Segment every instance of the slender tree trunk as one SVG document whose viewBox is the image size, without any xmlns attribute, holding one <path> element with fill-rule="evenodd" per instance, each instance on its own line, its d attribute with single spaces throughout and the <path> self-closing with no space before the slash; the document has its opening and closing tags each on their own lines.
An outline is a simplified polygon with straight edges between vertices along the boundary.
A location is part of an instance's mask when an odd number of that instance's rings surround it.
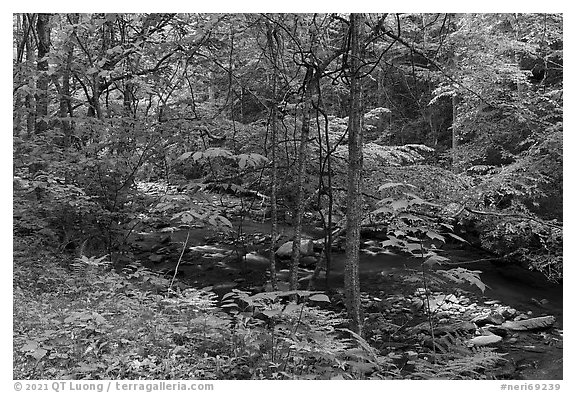
<svg viewBox="0 0 576 393">
<path fill-rule="evenodd" d="M 135 105 L 135 99 L 134 95 L 135 87 L 131 79 L 127 79 L 124 84 L 123 99 L 123 123 L 124 127 L 125 135 L 131 134 L 134 127 L 134 118 L 136 110 L 134 107 Z"/>
<path fill-rule="evenodd" d="M 16 64 L 21 63 L 23 59 L 23 55 L 25 46 L 25 41 L 27 38 L 27 27 L 26 18 L 25 14 L 15 14 L 16 18 L 16 28 L 15 37 L 19 37 L 21 34 L 21 38 L 17 45 L 16 59 L 15 60 Z"/>
<path fill-rule="evenodd" d="M 276 249 L 276 240 L 278 229 L 277 192 L 278 174 L 277 149 L 277 123 L 278 113 L 277 90 L 277 81 L 278 63 L 277 59 L 278 53 L 278 47 L 274 41 L 274 31 L 273 26 L 269 23 L 267 31 L 267 40 L 272 62 L 272 97 L 270 118 L 271 130 L 271 154 L 272 164 L 271 185 L 270 202 L 272 227 L 271 228 L 270 265 L 271 281 L 272 289 L 276 291 L 278 287 L 277 282 L 275 253 Z"/>
<path fill-rule="evenodd" d="M 92 97 L 88 97 L 88 101 L 89 105 L 87 115 L 89 117 L 94 117 L 100 119 L 102 118 L 102 110 L 100 100 L 100 96 L 102 95 L 101 82 L 101 78 L 97 75 L 93 77 L 92 85 L 92 89 L 93 93 Z"/>
<path fill-rule="evenodd" d="M 123 115 L 127 122 L 126 126 L 131 129 L 131 120 L 134 116 L 134 95 L 133 93 L 135 89 L 134 83 L 129 79 L 127 79 L 124 84 L 123 99 L 123 108 L 124 112 Z"/>
<path fill-rule="evenodd" d="M 348 127 L 349 131 L 349 157 L 347 207 L 345 281 L 346 304 L 349 316 L 352 322 L 352 329 L 360 335 L 362 331 L 362 315 L 360 297 L 359 264 L 360 229 L 362 214 L 362 170 L 363 164 L 362 141 L 362 91 L 360 70 L 362 54 L 362 34 L 364 18 L 363 14 L 352 14 L 350 19 L 351 39 L 351 104 Z"/>
<path fill-rule="evenodd" d="M 452 165 L 453 171 L 456 171 L 457 165 L 457 159 L 458 137 L 458 132 L 456 124 L 457 122 L 458 110 L 459 98 L 456 92 L 452 97 L 452 128 L 451 126 L 452 134 Z"/>
<path fill-rule="evenodd" d="M 47 119 L 48 113 L 48 86 L 49 82 L 48 69 L 48 61 L 47 57 L 50 49 L 50 14 L 38 14 L 36 26 L 36 30 L 38 39 L 38 57 L 37 66 L 38 74 L 36 100 L 36 121 L 35 132 L 38 134 L 45 132 L 48 127 L 48 123 Z"/>
<path fill-rule="evenodd" d="M 270 205 L 271 209 L 271 237 L 270 260 L 270 268 L 272 289 L 277 290 L 277 280 L 275 254 L 278 229 L 277 189 L 278 177 L 277 146 L 277 109 L 274 105 L 274 108 L 271 112 L 271 117 L 272 149 L 271 153 L 272 167 Z"/>
<path fill-rule="evenodd" d="M 333 235 L 333 209 L 334 203 L 332 184 L 332 159 L 333 147 L 330 142 L 329 121 L 325 111 L 321 92 L 318 84 L 318 94 L 317 111 L 321 112 L 324 117 L 324 134 L 319 128 L 318 135 L 320 158 L 318 194 L 318 208 L 322 221 L 324 233 L 324 245 L 321 256 L 311 277 L 309 283 L 309 289 L 313 288 L 316 280 L 321 271 L 325 270 L 325 284 L 327 289 L 329 286 L 329 277 L 331 268 Z M 327 199 L 327 214 L 323 213 L 323 200 L 325 196 Z M 325 149 L 326 155 L 322 156 Z"/>
<path fill-rule="evenodd" d="M 300 248 L 302 237 L 302 219 L 305 207 L 304 188 L 305 174 L 306 176 L 308 142 L 310 127 L 310 121 L 312 102 L 312 97 L 314 78 L 314 73 L 313 69 L 309 69 L 306 75 L 304 86 L 304 104 L 297 167 L 297 182 L 296 209 L 293 220 L 294 233 L 292 255 L 290 269 L 290 289 L 294 290 L 298 288 L 298 267 L 300 259 Z"/>
<path fill-rule="evenodd" d="M 30 138 L 35 133 L 36 123 L 36 104 L 35 95 L 29 92 L 25 96 L 25 107 L 27 112 L 26 117 L 27 136 Z M 32 48 L 31 37 L 27 37 L 25 44 L 26 56 L 26 61 L 31 69 L 35 61 L 35 54 Z M 28 79 L 28 87 L 31 88 L 34 86 L 34 80 L 32 75 L 30 74 Z M 32 23 L 32 17 L 29 16 L 29 22 L 27 23 Z"/>
<path fill-rule="evenodd" d="M 324 240 L 325 244 L 324 250 L 325 264 L 325 284 L 328 289 L 329 285 L 329 278 L 331 269 L 332 255 L 333 231 L 333 217 L 334 199 L 332 183 L 332 159 L 333 147 L 331 146 L 330 139 L 328 122 L 328 118 L 326 116 L 325 121 L 324 135 L 326 142 L 326 153 L 325 162 L 326 164 L 321 172 L 321 176 L 323 176 L 324 169 L 326 169 L 327 177 L 327 183 L 324 187 L 328 200 L 328 209 Z"/>
<path fill-rule="evenodd" d="M 66 51 L 66 62 L 62 71 L 62 84 L 60 93 L 59 110 L 59 115 L 61 123 L 61 128 L 64 135 L 64 146 L 67 147 L 71 146 L 72 128 L 71 119 L 73 115 L 73 111 L 71 101 L 70 81 L 71 77 L 71 66 L 73 58 L 74 42 L 71 36 L 69 40 L 65 45 Z M 73 24 L 78 24 L 79 14 L 71 14 L 70 19 Z"/>
<path fill-rule="evenodd" d="M 71 48 L 67 55 L 66 63 L 62 76 L 62 83 L 59 111 L 59 116 L 61 119 L 61 127 L 65 137 L 64 144 L 67 148 L 70 145 L 72 129 L 70 119 L 72 116 L 72 111 L 70 87 L 71 63 L 73 54 Z"/>
<path fill-rule="evenodd" d="M 16 14 L 16 21 L 17 25 L 15 35 L 16 39 L 19 39 L 17 46 L 17 51 L 15 61 L 15 65 L 19 70 L 15 74 L 13 82 L 14 88 L 24 83 L 26 77 L 22 65 L 26 45 L 26 41 L 28 38 L 28 28 L 27 19 L 25 14 Z M 18 89 L 13 100 L 13 123 L 14 135 L 20 136 L 22 130 L 22 119 L 25 107 L 25 98 L 28 93 Z"/>
</svg>

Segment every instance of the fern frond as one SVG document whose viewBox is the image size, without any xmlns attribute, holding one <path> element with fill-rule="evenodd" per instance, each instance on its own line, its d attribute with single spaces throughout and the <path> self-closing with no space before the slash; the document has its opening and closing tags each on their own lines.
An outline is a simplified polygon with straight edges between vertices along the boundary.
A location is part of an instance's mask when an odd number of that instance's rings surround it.
<svg viewBox="0 0 576 393">
<path fill-rule="evenodd" d="M 455 342 L 449 343 L 447 339 L 444 343 L 447 344 L 445 349 L 451 358 L 446 360 L 447 356 L 444 354 L 437 356 L 436 363 L 432 363 L 424 359 L 419 359 L 415 360 L 415 371 L 411 376 L 416 379 L 482 379 L 489 375 L 488 371 L 495 368 L 499 362 L 503 360 L 503 357 L 489 348 L 467 348 L 464 344 L 463 340 L 456 338 Z"/>
</svg>

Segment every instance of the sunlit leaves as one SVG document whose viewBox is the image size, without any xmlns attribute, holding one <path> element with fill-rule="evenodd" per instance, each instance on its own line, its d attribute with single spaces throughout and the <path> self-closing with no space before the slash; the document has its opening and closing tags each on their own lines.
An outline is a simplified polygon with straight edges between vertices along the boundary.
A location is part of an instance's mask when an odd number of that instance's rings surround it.
<svg viewBox="0 0 576 393">
<path fill-rule="evenodd" d="M 417 187 L 411 184 L 396 182 L 388 182 L 378 187 L 378 191 L 386 190 L 387 189 L 397 187 L 410 187 L 415 188 Z"/>
<path fill-rule="evenodd" d="M 230 229 L 233 227 L 232 222 L 222 215 L 216 212 L 209 210 L 200 209 L 196 210 L 190 209 L 191 210 L 182 211 L 177 213 L 172 216 L 172 220 L 180 222 L 184 224 L 193 225 L 198 225 L 203 226 L 204 224 L 208 224 L 214 227 L 224 227 Z"/>
<path fill-rule="evenodd" d="M 48 352 L 46 349 L 42 348 L 40 344 L 36 341 L 32 340 L 29 340 L 24 346 L 20 348 L 21 351 L 27 353 L 25 354 L 31 356 L 34 358 L 39 361 L 40 360 L 45 356 L 46 356 Z"/>
<path fill-rule="evenodd" d="M 403 240 L 402 240 L 397 237 L 393 236 L 389 236 L 388 239 L 382 242 L 382 246 L 387 247 L 394 247 L 403 248 L 405 247 L 407 243 Z"/>
<path fill-rule="evenodd" d="M 459 241 L 464 243 L 468 243 L 468 241 L 457 235 L 452 232 L 448 232 L 447 235 Z"/>
<path fill-rule="evenodd" d="M 220 158 L 232 158 L 233 156 L 232 152 L 226 149 L 222 148 L 209 148 L 203 151 L 198 151 L 192 154 L 192 159 L 195 161 L 211 159 Z"/>
<path fill-rule="evenodd" d="M 443 275 L 448 278 L 457 283 L 464 283 L 466 282 L 479 288 L 483 293 L 486 288 L 486 284 L 483 283 L 479 276 L 481 273 L 481 271 L 474 271 L 459 267 L 454 269 L 446 270 L 439 270 L 438 273 Z"/>
<path fill-rule="evenodd" d="M 423 262 L 423 266 L 424 265 L 430 268 L 431 268 L 438 265 L 442 265 L 445 262 L 447 262 L 451 259 L 435 254 L 430 256 Z"/>
<path fill-rule="evenodd" d="M 237 156 L 239 168 L 244 169 L 250 167 L 254 168 L 259 166 L 268 162 L 268 158 L 262 155 L 254 153 L 248 154 L 240 154 Z"/>
<path fill-rule="evenodd" d="M 229 150 L 222 148 L 209 148 L 203 151 L 191 152 L 186 152 L 179 156 L 177 160 L 184 161 L 191 157 L 194 162 L 204 161 L 212 159 L 230 159 L 236 161 L 239 169 L 243 170 L 249 168 L 255 168 L 264 164 L 270 161 L 265 156 L 255 153 L 249 153 L 247 154 L 243 153 L 235 155 Z"/>
<path fill-rule="evenodd" d="M 431 239 L 434 240 L 440 240 L 441 242 L 445 242 L 445 237 L 441 235 L 436 232 L 431 230 L 427 230 L 426 232 L 426 236 Z"/>
<path fill-rule="evenodd" d="M 183 161 L 188 159 L 195 152 L 185 152 L 176 159 L 179 161 Z"/>
<path fill-rule="evenodd" d="M 232 223 L 225 217 L 221 215 L 218 214 L 214 214 L 208 217 L 208 221 L 212 226 L 217 227 L 223 225 L 228 228 L 232 228 Z"/>
</svg>

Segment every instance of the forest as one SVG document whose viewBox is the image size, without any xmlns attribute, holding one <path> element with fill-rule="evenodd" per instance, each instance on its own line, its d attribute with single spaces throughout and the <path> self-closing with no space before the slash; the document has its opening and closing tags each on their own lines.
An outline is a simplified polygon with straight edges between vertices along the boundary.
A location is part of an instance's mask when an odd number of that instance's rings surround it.
<svg viewBox="0 0 576 393">
<path fill-rule="evenodd" d="M 13 379 L 287 380 L 563 379 L 563 14 L 354 13 L 350 14 L 13 13 L 13 91 L 12 186 L 13 216 Z"/>
</svg>

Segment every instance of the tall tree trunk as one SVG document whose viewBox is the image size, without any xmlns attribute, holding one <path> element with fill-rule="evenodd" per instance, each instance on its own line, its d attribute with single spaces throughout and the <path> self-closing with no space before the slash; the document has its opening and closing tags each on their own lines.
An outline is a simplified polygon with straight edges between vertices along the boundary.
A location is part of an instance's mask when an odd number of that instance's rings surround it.
<svg viewBox="0 0 576 393">
<path fill-rule="evenodd" d="M 25 96 L 25 105 L 27 113 L 26 116 L 27 135 L 30 139 L 35 132 L 36 126 L 36 104 L 35 95 L 29 92 Z M 26 61 L 31 70 L 36 58 L 35 54 L 32 48 L 31 36 L 28 36 L 25 43 Z M 32 29 L 32 25 L 34 21 L 35 14 L 28 14 L 26 19 L 28 19 L 29 29 Z M 28 81 L 28 87 L 32 89 L 34 85 L 34 80 L 33 75 L 29 72 Z"/>
<path fill-rule="evenodd" d="M 135 105 L 135 98 L 134 96 L 135 86 L 131 79 L 127 79 L 124 84 L 123 99 L 123 118 L 122 122 L 124 131 L 122 137 L 122 142 L 117 146 L 117 150 L 119 153 L 123 153 L 127 150 L 129 151 L 131 148 L 130 140 L 133 134 L 135 123 L 135 114 L 136 110 Z"/>
<path fill-rule="evenodd" d="M 270 200 L 271 216 L 271 231 L 270 262 L 271 283 L 273 291 L 278 289 L 277 281 L 275 253 L 276 249 L 276 239 L 278 231 L 277 191 L 278 175 L 277 148 L 277 131 L 278 109 L 277 95 L 278 63 L 277 59 L 279 46 L 275 44 L 274 38 L 276 34 L 272 24 L 269 24 L 267 31 L 267 42 L 271 57 L 272 67 L 272 98 L 270 115 L 271 135 L 271 155 L 272 163 L 271 186 Z"/>
<path fill-rule="evenodd" d="M 60 93 L 59 108 L 59 115 L 61 124 L 61 128 L 64 135 L 64 146 L 68 148 L 71 144 L 72 134 L 72 128 L 71 119 L 73 115 L 73 111 L 71 101 L 70 81 L 71 77 L 71 66 L 73 58 L 74 42 L 71 36 L 65 45 L 66 53 L 66 61 L 62 70 L 62 84 Z M 79 14 L 70 14 L 70 23 L 77 24 L 79 19 Z"/>
<path fill-rule="evenodd" d="M 293 244 L 290 268 L 290 289 L 294 290 L 298 288 L 298 267 L 300 259 L 300 254 L 302 235 L 302 219 L 305 207 L 304 188 L 304 183 L 306 175 L 308 141 L 310 129 L 310 122 L 312 103 L 312 95 L 314 87 L 314 72 L 313 68 L 309 68 L 304 81 L 304 103 L 297 166 L 297 178 L 296 209 L 293 220 L 294 233 Z"/>
<path fill-rule="evenodd" d="M 15 61 L 15 67 L 16 73 L 14 74 L 13 85 L 16 90 L 13 101 L 13 119 L 14 135 L 20 135 L 22 131 L 22 118 L 26 111 L 25 105 L 26 103 L 26 97 L 29 93 L 19 88 L 20 85 L 26 85 L 26 67 L 23 67 L 24 52 L 26 48 L 30 30 L 26 14 L 16 14 L 16 30 L 14 35 L 17 40 L 19 40 L 17 44 L 17 51 Z"/>
<path fill-rule="evenodd" d="M 72 134 L 72 130 L 70 118 L 72 117 L 72 111 L 70 87 L 71 64 L 73 53 L 72 48 L 68 52 L 65 67 L 62 76 L 62 85 L 60 94 L 59 111 L 59 115 L 61 123 L 61 128 L 64 135 L 64 146 L 66 147 L 70 146 Z"/>
<path fill-rule="evenodd" d="M 360 297 L 359 266 L 360 231 L 362 213 L 362 170 L 363 164 L 362 141 L 362 90 L 360 70 L 362 55 L 362 37 L 364 14 L 351 14 L 350 20 L 351 38 L 351 103 L 348 127 L 349 131 L 349 160 L 348 179 L 347 208 L 345 282 L 346 304 L 349 316 L 352 322 L 352 329 L 360 335 L 362 331 L 362 315 Z"/>
<path fill-rule="evenodd" d="M 101 78 L 97 75 L 93 77 L 92 85 L 92 89 L 93 93 L 92 97 L 88 97 L 88 105 L 89 103 L 87 115 L 89 117 L 94 117 L 100 119 L 102 118 L 102 110 L 100 102 L 100 97 L 102 93 L 101 86 Z"/>
<path fill-rule="evenodd" d="M 36 98 L 36 121 L 35 132 L 38 134 L 45 132 L 48 127 L 48 123 L 47 119 L 48 113 L 48 86 L 49 82 L 48 69 L 48 61 L 47 57 L 50 49 L 50 34 L 51 30 L 50 25 L 50 14 L 38 14 L 36 28 L 38 43 L 38 57 L 37 66 L 38 74 Z"/>
<path fill-rule="evenodd" d="M 325 266 L 325 284 L 328 289 L 329 283 L 329 277 L 331 269 L 332 257 L 333 229 L 333 217 L 334 199 L 332 183 L 332 158 L 333 148 L 330 142 L 330 138 L 328 120 L 327 116 L 325 115 L 324 135 L 326 143 L 326 150 L 325 165 L 322 165 L 321 176 L 324 174 L 324 169 L 326 169 L 327 177 L 327 183 L 324 187 L 324 192 L 326 193 L 328 200 L 328 210 L 326 220 L 326 224 L 324 240 L 325 244 L 324 250 Z M 320 203 L 319 206 L 321 208 Z"/>
</svg>

